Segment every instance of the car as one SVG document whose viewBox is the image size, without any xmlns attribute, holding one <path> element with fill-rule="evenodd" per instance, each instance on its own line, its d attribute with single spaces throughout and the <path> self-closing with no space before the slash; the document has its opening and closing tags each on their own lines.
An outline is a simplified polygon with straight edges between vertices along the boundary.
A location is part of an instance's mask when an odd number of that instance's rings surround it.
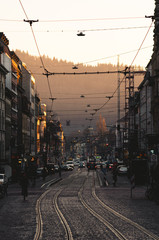
<svg viewBox="0 0 159 240">
<path fill-rule="evenodd" d="M 96 168 L 99 169 L 101 168 L 101 163 L 99 162 L 96 163 Z"/>
<path fill-rule="evenodd" d="M 53 163 L 48 163 L 47 166 L 48 174 L 54 174 L 55 172 L 55 167 Z"/>
<path fill-rule="evenodd" d="M 62 164 L 61 166 L 61 170 L 68 171 L 72 171 L 74 169 L 72 167 L 67 164 Z"/>
<path fill-rule="evenodd" d="M 73 168 L 74 168 L 74 164 L 73 161 L 67 161 L 66 164 Z"/>
<path fill-rule="evenodd" d="M 6 175 L 4 174 L 0 174 L 0 185 L 3 184 L 8 184 L 8 179 Z"/>
<path fill-rule="evenodd" d="M 112 170 L 113 168 L 113 164 L 111 162 L 109 165 L 109 170 Z"/>
<path fill-rule="evenodd" d="M 85 162 L 80 162 L 78 167 L 81 168 L 85 168 Z"/>
<path fill-rule="evenodd" d="M 55 172 L 58 172 L 59 170 L 59 165 L 55 164 L 57 165 L 54 165 Z"/>
<path fill-rule="evenodd" d="M 123 160 L 117 158 L 116 160 L 118 164 L 119 165 L 123 165 Z"/>
<path fill-rule="evenodd" d="M 88 171 L 91 170 L 96 170 L 97 167 L 96 162 L 94 159 L 91 159 L 91 161 L 90 159 L 88 163 L 87 161 L 87 165 Z"/>
<path fill-rule="evenodd" d="M 4 174 L 0 174 L 0 194 L 1 196 L 5 196 L 5 193 L 7 195 L 8 181 L 8 179 L 6 175 Z"/>
<path fill-rule="evenodd" d="M 127 166 L 123 165 L 119 165 L 117 168 L 119 176 L 120 175 L 122 175 L 127 174 L 128 170 Z"/>
<path fill-rule="evenodd" d="M 102 162 L 99 164 L 105 168 L 106 168 L 107 164 L 107 163 L 103 161 L 104 162 Z"/>
<path fill-rule="evenodd" d="M 79 163 L 79 161 L 74 161 L 74 166 L 79 166 L 80 161 Z"/>
</svg>

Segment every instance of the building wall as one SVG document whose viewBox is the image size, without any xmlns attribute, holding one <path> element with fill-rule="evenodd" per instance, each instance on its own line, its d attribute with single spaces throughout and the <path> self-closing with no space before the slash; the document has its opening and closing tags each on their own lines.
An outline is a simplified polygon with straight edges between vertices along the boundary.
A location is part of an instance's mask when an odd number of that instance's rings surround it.
<svg viewBox="0 0 159 240">
<path fill-rule="evenodd" d="M 5 159 L 6 157 L 6 162 L 9 164 L 11 164 L 11 104 L 12 92 L 7 88 L 6 87 L 6 91 L 5 106 L 5 114 L 6 112 L 5 121 L 6 126 L 5 143 L 5 150 L 6 154 Z"/>
<path fill-rule="evenodd" d="M 4 163 L 5 161 L 5 75 L 4 73 L 0 71 L 0 164 Z"/>
</svg>

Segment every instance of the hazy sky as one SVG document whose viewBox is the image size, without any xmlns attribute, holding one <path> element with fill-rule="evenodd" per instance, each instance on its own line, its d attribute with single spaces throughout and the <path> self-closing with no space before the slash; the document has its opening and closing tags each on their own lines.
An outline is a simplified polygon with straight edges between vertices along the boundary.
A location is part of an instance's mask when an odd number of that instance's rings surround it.
<svg viewBox="0 0 159 240">
<path fill-rule="evenodd" d="M 37 42 L 41 55 L 45 54 L 51 58 L 61 59 L 78 63 L 88 63 L 94 65 L 100 63 L 117 63 L 117 55 L 120 55 L 120 63 L 130 65 L 134 58 L 138 49 L 143 41 L 151 23 L 151 19 L 144 16 L 154 15 L 154 0 L 94 0 L 44 0 L 21 0 L 25 12 L 30 20 L 39 20 L 39 22 L 33 24 L 33 28 Z M 26 51 L 32 55 L 38 55 L 38 53 L 32 33 L 29 24 L 23 21 L 26 17 L 19 0 L 0 0 L 1 11 L 0 22 L 0 31 L 4 32 L 9 41 L 9 46 L 11 50 L 19 49 Z M 153 37 L 153 27 L 152 27 L 144 42 L 142 49 L 135 60 L 134 64 L 146 67 L 152 55 Z M 85 34 L 84 38 L 77 36 L 78 31 L 83 30 Z M 97 61 L 94 60 L 101 59 Z"/>
</svg>

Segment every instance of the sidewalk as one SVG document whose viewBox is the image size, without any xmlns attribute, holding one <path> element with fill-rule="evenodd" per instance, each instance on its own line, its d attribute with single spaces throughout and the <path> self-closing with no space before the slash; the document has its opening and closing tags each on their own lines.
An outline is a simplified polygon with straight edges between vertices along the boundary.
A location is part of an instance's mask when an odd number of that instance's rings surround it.
<svg viewBox="0 0 159 240">
<path fill-rule="evenodd" d="M 135 188 L 131 189 L 131 184 L 127 176 L 128 175 L 121 175 L 117 177 L 117 182 L 115 188 L 113 185 L 113 178 L 111 170 L 106 173 L 106 178 L 108 183 L 107 187 L 106 185 L 103 172 L 99 169 L 98 171 L 97 169 L 97 174 L 100 186 L 101 187 L 114 192 L 115 191 L 120 192 L 120 189 L 122 193 L 124 189 L 124 194 L 125 194 L 130 198 L 135 198 L 137 197 L 142 199 L 146 199 L 145 194 L 147 188 L 146 184 L 145 186 L 135 186 Z"/>
<path fill-rule="evenodd" d="M 30 183 L 28 190 L 28 196 L 24 202 L 23 197 L 21 194 L 21 188 L 19 184 L 20 183 L 13 183 L 9 184 L 8 189 L 8 196 L 4 196 L 6 197 L 0 199 L 0 239 L 5 240 L 11 240 L 24 239 L 22 240 L 34 239 L 34 236 L 36 228 L 36 209 L 35 211 L 36 202 L 39 197 L 45 190 L 45 186 L 41 187 L 43 185 L 47 182 L 51 180 L 57 180 L 59 179 L 59 175 L 58 173 L 56 174 L 47 176 L 44 182 L 41 178 L 36 179 L 36 184 L 33 188 Z"/>
<path fill-rule="evenodd" d="M 127 179 L 127 175 L 119 175 L 121 176 L 117 176 L 117 180 L 116 187 L 122 187 L 120 186 L 130 187 L 130 183 L 128 177 Z M 97 173 L 99 181 L 101 187 L 105 187 L 106 185 L 105 186 L 104 173 L 99 169 L 95 170 L 97 171 Z M 108 183 L 108 187 L 112 187 L 113 185 L 113 178 L 112 173 L 110 170 L 106 172 L 106 178 Z"/>
</svg>

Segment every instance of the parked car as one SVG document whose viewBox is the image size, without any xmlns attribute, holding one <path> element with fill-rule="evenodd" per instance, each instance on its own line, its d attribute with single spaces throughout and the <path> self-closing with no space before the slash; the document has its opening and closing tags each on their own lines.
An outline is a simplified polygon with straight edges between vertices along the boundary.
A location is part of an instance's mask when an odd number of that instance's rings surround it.
<svg viewBox="0 0 159 240">
<path fill-rule="evenodd" d="M 7 193 L 8 183 L 8 179 L 6 175 L 4 174 L 0 174 L 0 196 L 2 196 L 2 197 L 6 195 Z"/>
<path fill-rule="evenodd" d="M 118 171 L 119 176 L 120 175 L 127 174 L 128 170 L 127 166 L 123 165 L 120 165 L 117 167 Z"/>
<path fill-rule="evenodd" d="M 59 165 L 54 165 L 55 171 L 56 172 L 60 171 L 59 170 Z"/>
<path fill-rule="evenodd" d="M 6 175 L 4 174 L 0 174 L 0 184 L 8 184 L 8 179 Z"/>
<path fill-rule="evenodd" d="M 74 164 L 73 161 L 67 161 L 66 164 L 73 168 L 74 168 Z"/>
<path fill-rule="evenodd" d="M 119 165 L 123 165 L 123 160 L 117 158 L 116 160 L 118 164 Z"/>
<path fill-rule="evenodd" d="M 55 172 L 55 167 L 53 163 L 48 163 L 47 166 L 48 174 L 54 174 Z"/>
<path fill-rule="evenodd" d="M 74 161 L 74 166 L 79 166 L 80 161 L 79 163 L 79 161 Z"/>
<path fill-rule="evenodd" d="M 72 167 L 67 164 L 62 164 L 61 166 L 61 170 L 68 171 L 72 171 L 74 169 Z"/>
</svg>

